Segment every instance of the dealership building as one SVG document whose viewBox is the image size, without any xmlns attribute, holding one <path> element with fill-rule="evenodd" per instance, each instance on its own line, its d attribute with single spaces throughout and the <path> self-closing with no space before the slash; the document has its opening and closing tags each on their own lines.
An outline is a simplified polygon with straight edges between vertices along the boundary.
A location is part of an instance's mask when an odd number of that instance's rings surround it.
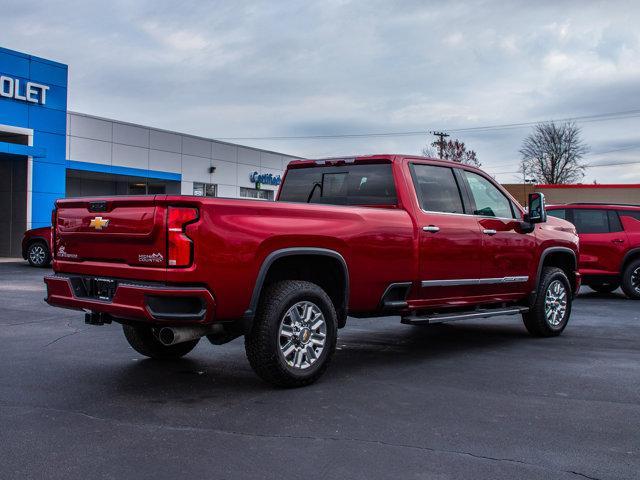
<svg viewBox="0 0 640 480">
<path fill-rule="evenodd" d="M 182 194 L 189 195 L 273 199 L 285 167 L 294 157 L 279 153 L 73 112 L 67 111 L 68 81 L 68 65 L 22 53 L 0 48 L 0 256 L 19 256 L 21 236 L 26 229 L 50 225 L 51 210 L 56 199 L 67 196 L 146 194 Z"/>
</svg>

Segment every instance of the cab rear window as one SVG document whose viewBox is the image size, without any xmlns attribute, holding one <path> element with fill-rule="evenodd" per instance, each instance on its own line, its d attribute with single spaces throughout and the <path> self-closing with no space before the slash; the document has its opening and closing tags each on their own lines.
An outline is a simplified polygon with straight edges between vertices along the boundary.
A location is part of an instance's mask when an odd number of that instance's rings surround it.
<svg viewBox="0 0 640 480">
<path fill-rule="evenodd" d="M 341 166 L 326 166 L 302 168 L 293 168 L 287 171 L 280 193 L 279 201 L 290 202 L 312 203 L 342 205 L 397 205 L 397 197 L 391 164 L 352 164 Z"/>
</svg>

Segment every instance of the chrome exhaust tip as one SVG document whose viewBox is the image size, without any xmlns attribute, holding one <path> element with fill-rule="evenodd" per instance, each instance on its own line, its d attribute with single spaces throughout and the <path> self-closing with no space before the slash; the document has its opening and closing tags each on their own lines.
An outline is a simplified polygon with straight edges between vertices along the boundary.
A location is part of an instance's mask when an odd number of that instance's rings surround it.
<svg viewBox="0 0 640 480">
<path fill-rule="evenodd" d="M 157 334 L 157 338 L 160 343 L 165 346 L 169 346 L 189 341 L 195 340 L 207 335 L 220 332 L 223 328 L 222 325 L 217 324 L 209 326 L 174 327 L 162 327 Z"/>
</svg>

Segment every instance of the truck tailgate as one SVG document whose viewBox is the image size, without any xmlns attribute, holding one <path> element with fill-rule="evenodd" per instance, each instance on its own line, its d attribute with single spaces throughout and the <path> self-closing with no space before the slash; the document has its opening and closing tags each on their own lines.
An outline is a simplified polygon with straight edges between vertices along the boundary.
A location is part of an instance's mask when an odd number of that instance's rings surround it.
<svg viewBox="0 0 640 480">
<path fill-rule="evenodd" d="M 56 261 L 73 263 L 100 262 L 124 266 L 140 266 L 165 269 L 167 244 L 166 227 L 166 207 L 157 203 L 165 196 L 147 196 L 143 197 L 121 197 L 105 199 L 95 198 L 60 199 L 56 203 L 53 255 Z"/>
</svg>

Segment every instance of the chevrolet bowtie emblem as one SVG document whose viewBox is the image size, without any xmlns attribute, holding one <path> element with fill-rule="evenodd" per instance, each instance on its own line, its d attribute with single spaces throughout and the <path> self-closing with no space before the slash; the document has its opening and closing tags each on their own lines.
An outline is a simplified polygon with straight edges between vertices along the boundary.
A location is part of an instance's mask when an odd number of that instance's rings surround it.
<svg viewBox="0 0 640 480">
<path fill-rule="evenodd" d="M 94 228 L 97 230 L 102 230 L 102 229 L 107 227 L 109 223 L 109 219 L 104 219 L 100 216 L 97 216 L 90 221 L 90 225 L 89 226 Z"/>
</svg>

